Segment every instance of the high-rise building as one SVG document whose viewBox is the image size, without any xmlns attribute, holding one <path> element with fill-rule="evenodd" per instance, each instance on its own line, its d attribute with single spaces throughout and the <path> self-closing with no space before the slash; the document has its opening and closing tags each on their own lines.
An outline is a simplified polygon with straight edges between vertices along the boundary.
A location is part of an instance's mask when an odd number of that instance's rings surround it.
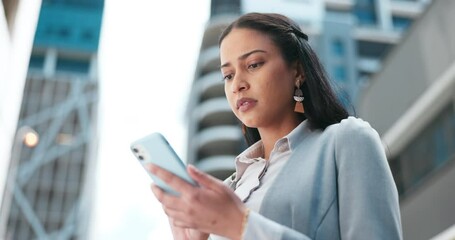
<svg viewBox="0 0 455 240">
<path fill-rule="evenodd" d="M 188 161 L 203 170 L 223 180 L 234 171 L 234 157 L 246 147 L 236 118 L 231 112 L 224 94 L 224 85 L 221 79 L 218 44 L 218 37 L 222 30 L 233 20 L 245 12 L 275 12 L 282 13 L 294 19 L 309 36 L 309 42 L 318 54 L 334 84 L 340 98 L 350 111 L 354 113 L 352 106 L 356 107 L 358 98 L 364 86 L 368 85 L 370 77 L 381 69 L 381 61 L 391 48 L 400 41 L 404 32 L 419 15 L 423 12 L 429 1 L 425 0 L 329 0 L 289 1 L 271 0 L 267 1 L 251 0 L 212 0 L 210 18 L 206 26 L 200 49 L 200 53 L 187 109 L 189 117 L 188 122 L 188 146 L 187 155 Z"/>
<path fill-rule="evenodd" d="M 455 2 L 450 0 L 439 0 L 432 2 L 421 18 L 417 19 L 406 36 L 391 52 L 384 61 L 382 70 L 373 76 L 371 83 L 363 95 L 359 110 L 360 116 L 367 120 L 377 129 L 387 150 L 388 158 L 400 195 L 400 202 L 404 239 L 429 239 L 437 235 L 437 239 L 455 239 L 455 216 L 454 212 L 455 194 L 455 35 L 452 24 L 455 20 Z"/>
<path fill-rule="evenodd" d="M 31 129 L 39 136 L 39 142 L 32 148 L 17 142 L 12 148 L 11 160 L 9 164 L 8 183 L 3 197 L 1 213 L 2 239 L 86 239 L 91 206 L 91 190 L 96 162 L 98 85 L 97 52 L 104 4 L 103 0 L 43 0 L 42 3 L 32 51 L 29 61 L 28 70 L 16 132 L 21 132 L 24 128 Z"/>
</svg>

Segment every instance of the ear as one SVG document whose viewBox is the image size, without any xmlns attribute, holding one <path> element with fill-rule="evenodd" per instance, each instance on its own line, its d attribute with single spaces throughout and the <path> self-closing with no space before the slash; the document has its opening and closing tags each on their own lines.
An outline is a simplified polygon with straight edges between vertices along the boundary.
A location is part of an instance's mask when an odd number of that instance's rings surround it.
<svg viewBox="0 0 455 240">
<path fill-rule="evenodd" d="M 300 86 L 305 80 L 304 70 L 302 65 L 301 65 L 299 61 L 295 61 L 292 66 L 293 70 L 295 71 L 295 75 L 296 85 Z"/>
</svg>

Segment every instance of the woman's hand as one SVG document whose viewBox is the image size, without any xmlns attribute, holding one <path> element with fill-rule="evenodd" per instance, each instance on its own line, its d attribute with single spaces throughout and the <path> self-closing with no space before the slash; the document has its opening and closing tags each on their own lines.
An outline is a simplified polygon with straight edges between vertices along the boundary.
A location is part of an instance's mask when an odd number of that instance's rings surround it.
<svg viewBox="0 0 455 240">
<path fill-rule="evenodd" d="M 152 173 L 161 179 L 178 192 L 181 196 L 174 196 L 165 192 L 155 185 L 152 186 L 152 190 L 158 200 L 162 203 L 164 211 L 168 216 L 172 227 L 177 229 L 177 233 L 182 231 L 179 229 L 193 229 L 203 233 L 212 233 L 234 239 L 241 239 L 243 220 L 246 209 L 241 201 L 230 188 L 225 185 L 219 180 L 198 170 L 192 166 L 188 166 L 187 170 L 189 174 L 199 185 L 199 187 L 195 187 L 171 173 L 155 165 L 151 164 L 147 167 Z"/>
<path fill-rule="evenodd" d="M 207 240 L 209 236 L 209 234 L 200 232 L 196 230 L 192 229 L 178 227 L 173 225 L 173 224 L 169 217 L 169 221 L 174 239 L 181 240 Z"/>
</svg>

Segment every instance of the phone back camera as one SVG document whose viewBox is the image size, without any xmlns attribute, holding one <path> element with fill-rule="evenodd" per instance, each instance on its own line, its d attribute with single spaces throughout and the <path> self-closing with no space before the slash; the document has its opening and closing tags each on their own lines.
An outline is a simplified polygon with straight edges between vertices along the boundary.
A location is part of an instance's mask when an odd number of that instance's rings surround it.
<svg viewBox="0 0 455 240">
<path fill-rule="evenodd" d="M 137 157 L 141 160 L 144 160 L 144 157 L 141 155 L 140 155 Z"/>
</svg>

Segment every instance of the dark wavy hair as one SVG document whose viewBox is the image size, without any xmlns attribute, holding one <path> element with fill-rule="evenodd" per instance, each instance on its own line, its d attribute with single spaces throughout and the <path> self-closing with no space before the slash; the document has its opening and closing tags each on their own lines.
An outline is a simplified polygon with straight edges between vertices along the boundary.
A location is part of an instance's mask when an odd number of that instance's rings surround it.
<svg viewBox="0 0 455 240">
<path fill-rule="evenodd" d="M 308 119 L 311 129 L 323 129 L 332 124 L 338 123 L 349 116 L 348 112 L 337 98 L 335 93 L 330 84 L 329 79 L 324 69 L 317 56 L 308 43 L 308 36 L 302 32 L 298 24 L 287 17 L 279 14 L 267 13 L 249 13 L 241 16 L 224 29 L 219 38 L 219 46 L 226 36 L 234 29 L 250 29 L 258 31 L 269 36 L 274 43 L 280 50 L 283 57 L 287 64 L 292 64 L 297 62 L 303 70 L 305 80 L 301 87 L 304 97 L 304 102 L 305 112 L 301 119 Z M 251 145 L 261 139 L 257 128 L 250 128 L 242 124 L 242 128 L 247 145 Z"/>
</svg>

